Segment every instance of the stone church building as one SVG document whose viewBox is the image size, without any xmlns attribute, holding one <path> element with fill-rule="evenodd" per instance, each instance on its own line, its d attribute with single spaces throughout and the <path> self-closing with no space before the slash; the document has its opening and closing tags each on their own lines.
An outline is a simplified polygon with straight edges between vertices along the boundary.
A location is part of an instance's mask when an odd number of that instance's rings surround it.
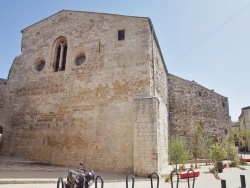
<svg viewBox="0 0 250 188">
<path fill-rule="evenodd" d="M 154 172 L 160 173 L 165 170 L 168 163 L 168 140 L 170 135 L 188 136 L 193 126 L 198 123 L 204 125 L 209 135 L 226 137 L 230 122 L 227 98 L 194 82 L 183 79 L 169 73 L 166 66 L 152 23 L 149 18 L 63 10 L 22 30 L 21 54 L 15 58 L 9 72 L 8 79 L 0 79 L 0 133 L 2 137 L 0 147 L 1 155 L 17 156 L 55 164 L 70 165 L 78 166 L 79 161 L 84 162 L 85 166 L 94 170 L 114 172 L 131 173 L 138 175 L 144 175 Z"/>
</svg>

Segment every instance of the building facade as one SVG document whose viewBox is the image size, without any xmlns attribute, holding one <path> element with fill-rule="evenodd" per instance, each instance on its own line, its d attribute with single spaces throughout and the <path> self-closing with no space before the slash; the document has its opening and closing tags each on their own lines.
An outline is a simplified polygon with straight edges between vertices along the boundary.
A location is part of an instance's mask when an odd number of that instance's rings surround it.
<svg viewBox="0 0 250 188">
<path fill-rule="evenodd" d="M 161 173 L 166 169 L 168 162 L 168 140 L 169 134 L 184 134 L 178 127 L 186 130 L 195 121 L 202 121 L 213 128 L 211 132 L 220 131 L 224 133 L 229 116 L 227 98 L 209 91 L 209 97 L 205 96 L 206 89 L 201 86 L 194 86 L 190 83 L 168 73 L 150 18 L 148 18 L 63 10 L 49 17 L 22 30 L 21 56 L 17 56 L 14 60 L 7 80 L 0 80 L 0 124 L 2 128 L 3 142 L 0 154 L 24 157 L 55 164 L 77 166 L 80 160 L 89 168 L 101 171 L 132 173 L 139 175 L 146 175 L 153 172 Z M 181 101 L 181 95 L 178 90 L 182 87 L 181 83 L 177 84 L 175 79 L 182 81 L 186 88 L 183 96 L 190 99 Z M 198 94 L 200 88 L 205 101 L 198 103 L 202 99 L 192 101 L 191 98 Z M 197 105 L 195 110 L 182 115 L 182 111 L 193 104 Z M 189 87 L 196 90 L 194 94 L 189 96 Z M 201 110 L 212 108 L 210 115 Z M 202 115 L 193 117 L 194 113 L 198 114 L 202 111 Z M 187 103 L 184 107 L 180 103 Z"/>
<path fill-rule="evenodd" d="M 249 133 L 250 133 L 250 106 L 248 106 L 243 108 L 242 107 L 241 115 L 239 117 L 240 130 L 245 131 Z M 249 151 L 250 142 L 250 138 L 247 137 L 249 136 L 245 136 L 243 135 L 242 139 L 241 137 L 241 142 L 240 146 L 246 147 L 246 150 L 245 148 L 243 149 L 242 147 L 242 151 Z"/>
</svg>

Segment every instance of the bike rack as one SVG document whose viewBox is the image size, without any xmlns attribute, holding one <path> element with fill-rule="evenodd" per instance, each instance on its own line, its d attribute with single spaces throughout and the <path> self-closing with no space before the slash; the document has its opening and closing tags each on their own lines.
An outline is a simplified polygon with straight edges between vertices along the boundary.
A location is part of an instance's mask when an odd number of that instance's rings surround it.
<svg viewBox="0 0 250 188">
<path fill-rule="evenodd" d="M 131 174 L 130 174 L 126 176 L 126 188 L 128 188 L 128 177 L 130 176 L 132 180 L 132 188 L 134 188 L 134 176 Z"/>
<path fill-rule="evenodd" d="M 100 179 L 101 181 L 101 188 L 103 188 L 104 184 L 103 178 L 101 176 L 97 176 L 95 180 L 95 188 L 97 188 L 97 180 Z"/>
<path fill-rule="evenodd" d="M 173 170 L 170 175 L 171 177 L 171 187 L 173 188 L 173 182 L 172 177 L 173 179 L 173 174 L 174 172 L 177 176 L 177 183 L 176 188 L 178 188 L 179 180 L 179 175 L 177 171 L 175 170 Z"/>
<path fill-rule="evenodd" d="M 194 188 L 195 180 L 195 172 L 194 171 L 190 169 L 190 170 L 187 171 L 187 176 L 188 184 L 188 188 L 190 188 L 189 177 L 189 172 L 193 172 L 193 184 L 192 188 Z"/>
<path fill-rule="evenodd" d="M 62 177 L 59 177 L 57 183 L 57 188 L 59 188 L 61 182 L 62 187 L 60 188 L 64 188 L 64 184 L 63 179 Z"/>
<path fill-rule="evenodd" d="M 157 173 L 153 172 L 150 176 L 151 180 L 151 188 L 153 188 L 153 176 L 155 175 L 157 178 L 157 188 L 159 188 L 159 175 Z"/>
</svg>

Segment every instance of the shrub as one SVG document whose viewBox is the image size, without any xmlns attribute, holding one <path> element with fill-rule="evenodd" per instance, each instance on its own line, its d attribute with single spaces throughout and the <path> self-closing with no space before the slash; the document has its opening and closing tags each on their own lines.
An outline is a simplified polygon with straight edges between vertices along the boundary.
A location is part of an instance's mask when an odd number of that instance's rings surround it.
<svg viewBox="0 0 250 188">
<path fill-rule="evenodd" d="M 190 166 L 190 170 L 194 170 L 194 165 L 192 163 Z"/>
<path fill-rule="evenodd" d="M 228 157 L 227 156 L 228 160 L 234 161 L 238 161 L 239 160 L 238 153 L 237 151 L 232 148 L 229 148 L 227 155 Z"/>
<path fill-rule="evenodd" d="M 227 154 L 223 146 L 219 144 L 213 144 L 211 147 L 211 159 L 215 162 L 220 162 L 226 158 Z"/>
<path fill-rule="evenodd" d="M 165 178 L 165 182 L 170 182 L 171 178 L 171 174 L 168 174 Z"/>
<path fill-rule="evenodd" d="M 177 164 L 184 164 L 188 161 L 189 157 L 189 150 L 187 149 L 186 142 L 187 141 L 182 138 L 178 137 L 171 137 L 169 143 L 169 159 L 171 164 L 175 165 L 175 169 L 177 170 Z"/>
<path fill-rule="evenodd" d="M 233 161 L 229 163 L 229 167 L 237 167 L 238 166 L 238 162 L 234 161 Z"/>
<path fill-rule="evenodd" d="M 242 160 L 239 160 L 239 164 L 242 165 L 248 165 L 248 163 Z"/>
</svg>

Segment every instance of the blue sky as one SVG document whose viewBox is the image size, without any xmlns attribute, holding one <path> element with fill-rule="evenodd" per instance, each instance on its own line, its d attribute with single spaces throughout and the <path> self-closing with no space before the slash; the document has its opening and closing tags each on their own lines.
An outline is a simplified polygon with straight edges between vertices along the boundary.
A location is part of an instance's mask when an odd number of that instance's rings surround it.
<svg viewBox="0 0 250 188">
<path fill-rule="evenodd" d="M 198 83 L 224 96 L 228 97 L 229 101 L 230 115 L 232 116 L 232 120 L 236 121 L 241 112 L 241 108 L 250 105 L 250 29 L 250 0 L 153 0 L 138 0 L 134 1 L 130 0 L 123 1 L 115 0 L 26 0 L 19 1 L 15 0 L 2 0 L 0 3 L 0 78 L 7 78 L 10 67 L 15 57 L 21 54 L 21 30 L 63 9 L 68 10 L 90 11 L 135 16 L 150 17 L 153 23 L 161 48 L 167 67 L 169 72 L 176 75 L 189 80 L 194 80 Z"/>
</svg>

